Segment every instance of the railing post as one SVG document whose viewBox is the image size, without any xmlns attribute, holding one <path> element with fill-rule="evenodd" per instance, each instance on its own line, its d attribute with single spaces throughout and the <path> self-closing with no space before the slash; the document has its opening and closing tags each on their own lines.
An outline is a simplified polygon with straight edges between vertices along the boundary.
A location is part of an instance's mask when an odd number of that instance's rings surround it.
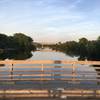
<svg viewBox="0 0 100 100">
<path fill-rule="evenodd" d="M 12 61 L 8 61 L 10 65 L 9 64 L 10 70 L 10 75 L 12 76 L 10 76 L 12 80 L 13 78 L 13 65 Z"/>
<path fill-rule="evenodd" d="M 74 83 L 75 79 L 75 66 L 76 65 L 72 64 L 72 80 Z"/>
<path fill-rule="evenodd" d="M 44 72 L 44 66 L 45 65 L 41 64 L 41 80 L 43 80 Z"/>
<path fill-rule="evenodd" d="M 82 88 L 81 92 L 81 96 L 84 97 L 84 90 Z"/>
<path fill-rule="evenodd" d="M 61 66 L 62 61 L 61 60 L 55 60 L 54 63 L 55 64 L 54 68 L 61 68 L 62 66 Z M 54 73 L 53 76 L 54 77 L 54 80 L 58 79 L 57 80 L 61 80 L 61 78 L 56 78 L 56 76 L 59 77 L 61 76 L 61 73 L 60 73 L 61 71 L 59 70 L 59 74 L 58 73 L 55 73 L 55 71 L 53 73 Z M 57 65 L 56 64 L 57 64 Z M 57 69 L 58 70 L 58 69 Z M 54 77 L 55 76 L 55 77 Z"/>
<path fill-rule="evenodd" d="M 44 70 L 44 65 L 42 63 L 42 68 L 41 69 L 43 73 Z"/>
<path fill-rule="evenodd" d="M 94 90 L 94 96 L 96 99 L 97 92 L 98 91 Z"/>
<path fill-rule="evenodd" d="M 75 73 L 75 67 L 73 63 L 72 66 L 72 73 Z"/>
<path fill-rule="evenodd" d="M 4 88 L 3 93 L 3 100 L 7 99 L 6 98 L 6 90 Z"/>
</svg>

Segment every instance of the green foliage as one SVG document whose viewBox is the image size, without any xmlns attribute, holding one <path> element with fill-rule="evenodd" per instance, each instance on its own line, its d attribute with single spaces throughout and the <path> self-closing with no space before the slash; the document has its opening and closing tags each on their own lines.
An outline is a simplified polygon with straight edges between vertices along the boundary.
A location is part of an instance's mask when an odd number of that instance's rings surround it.
<svg viewBox="0 0 100 100">
<path fill-rule="evenodd" d="M 97 40 L 100 41 L 100 35 Z"/>
<path fill-rule="evenodd" d="M 9 50 L 15 50 L 28 51 L 35 50 L 36 48 L 34 45 L 32 38 L 23 34 L 24 33 L 15 33 L 14 36 L 7 36 L 3 34 L 0 34 L 0 49 Z"/>
<path fill-rule="evenodd" d="M 78 40 L 80 41 L 78 43 L 79 47 L 79 54 L 81 54 L 83 56 L 87 55 L 88 40 L 86 38 L 82 38 Z"/>
<path fill-rule="evenodd" d="M 86 38 L 83 38 L 79 39 L 79 44 L 81 44 L 85 45 L 89 42 L 88 41 Z"/>
<path fill-rule="evenodd" d="M 72 56 L 79 56 L 79 60 L 86 60 L 84 59 L 93 60 L 100 60 L 100 35 L 97 40 L 93 41 L 89 41 L 85 38 L 83 38 L 79 39 L 79 42 L 73 41 L 69 41 L 64 43 L 60 43 L 60 42 L 54 45 L 50 45 L 49 47 L 55 50 L 61 51 L 66 53 L 67 54 L 71 55 Z"/>
<path fill-rule="evenodd" d="M 2 48 L 3 49 L 7 47 L 8 45 L 8 36 L 4 35 L 5 34 L 0 34 L 0 50 Z"/>
</svg>

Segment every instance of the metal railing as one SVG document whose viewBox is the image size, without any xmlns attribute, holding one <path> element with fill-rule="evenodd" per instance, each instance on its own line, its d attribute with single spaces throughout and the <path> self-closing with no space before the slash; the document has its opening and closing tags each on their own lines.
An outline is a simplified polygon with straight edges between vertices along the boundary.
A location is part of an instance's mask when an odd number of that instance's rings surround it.
<svg viewBox="0 0 100 100">
<path fill-rule="evenodd" d="M 22 81 L 45 81 L 63 81 L 71 83 L 71 84 L 76 82 L 95 82 L 97 85 L 100 81 L 100 71 L 99 73 L 100 67 L 100 61 L 64 61 L 65 60 L 60 61 L 56 60 L 57 61 L 49 60 L 7 60 L 3 61 L 0 61 L 0 84 L 2 84 L 4 83 L 5 85 L 11 84 Z M 34 97 L 38 96 L 43 97 L 56 97 L 73 96 L 83 96 L 83 97 L 87 96 L 91 96 L 100 97 L 100 88 L 86 89 L 87 88 L 83 89 L 83 88 L 81 89 L 77 87 L 73 89 L 74 88 L 68 89 L 65 88 L 61 89 L 51 89 L 33 90 L 29 89 L 15 90 L 17 89 L 9 90 L 1 89 L 0 94 L 1 98 L 3 95 L 3 94 L 9 97 L 17 95 L 18 96 L 22 96 L 25 94 L 27 94 L 27 96 L 31 96 Z M 79 66 L 84 67 L 85 69 L 84 65 L 88 65 L 89 67 L 94 69 L 93 71 L 83 70 L 78 70 Z M 41 92 L 36 92 L 36 91 L 40 91 Z M 44 90 L 45 92 L 45 93 L 43 92 Z M 7 83 L 8 81 L 8 84 Z"/>
<path fill-rule="evenodd" d="M 70 81 L 80 81 L 84 80 L 89 81 L 95 81 L 99 82 L 100 81 L 99 77 L 100 77 L 99 73 L 100 75 L 99 68 L 100 70 L 99 64 L 100 66 L 100 61 L 61 61 L 45 60 L 28 60 L 30 61 L 26 60 L 27 61 L 19 60 L 9 60 L 5 61 L 0 61 L 0 81 L 10 81 L 14 80 L 18 81 L 23 80 L 25 81 L 30 80 L 30 81 L 37 80 L 57 80 L 55 79 Z M 83 65 L 87 65 L 92 66 L 90 65 L 94 66 L 92 65 L 96 66 L 93 68 L 97 70 L 95 71 L 81 71 L 83 70 L 77 71 L 76 68 L 77 70 L 79 66 L 83 66 L 85 68 Z M 96 76 L 93 78 L 84 78 L 86 77 L 90 76 L 88 77 Z M 67 76 L 69 77 L 71 78 L 67 78 Z M 69 69 L 71 70 L 68 70 Z M 79 77 L 81 78 L 78 78 Z"/>
</svg>

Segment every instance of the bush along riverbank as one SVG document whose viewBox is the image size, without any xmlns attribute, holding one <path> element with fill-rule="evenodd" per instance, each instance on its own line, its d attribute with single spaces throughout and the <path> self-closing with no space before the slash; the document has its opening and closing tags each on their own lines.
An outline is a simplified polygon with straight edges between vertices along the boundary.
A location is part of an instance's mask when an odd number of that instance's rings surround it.
<svg viewBox="0 0 100 100">
<path fill-rule="evenodd" d="M 79 58 L 79 60 L 86 60 L 84 59 L 91 60 L 100 60 L 100 37 L 98 37 L 97 40 L 89 40 L 85 38 L 78 39 L 80 40 L 78 42 L 74 41 L 68 41 L 63 43 L 59 42 L 60 43 L 49 45 L 45 45 L 53 49 L 54 50 L 60 51 L 65 53 L 71 56 L 78 56 Z"/>
<path fill-rule="evenodd" d="M 21 60 L 25 59 L 30 58 L 32 55 L 31 51 L 35 51 L 36 49 L 35 43 L 34 43 L 32 38 L 22 33 L 16 33 L 12 36 L 8 36 L 4 34 L 0 34 L 0 58 L 1 60 L 10 59 L 18 59 L 20 60 L 23 59 Z"/>
<path fill-rule="evenodd" d="M 36 46 L 35 46 L 32 38 L 28 36 L 24 35 L 26 34 L 20 33 L 16 33 L 12 36 L 8 36 L 4 34 L 0 34 L 0 53 L 4 52 L 5 51 L 15 51 L 13 50 L 20 51 L 29 51 L 36 50 Z"/>
</svg>

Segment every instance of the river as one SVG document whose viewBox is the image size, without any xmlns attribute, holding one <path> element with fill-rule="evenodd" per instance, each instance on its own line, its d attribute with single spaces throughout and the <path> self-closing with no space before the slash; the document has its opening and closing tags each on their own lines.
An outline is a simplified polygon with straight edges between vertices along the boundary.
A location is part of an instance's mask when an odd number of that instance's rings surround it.
<svg viewBox="0 0 100 100">
<path fill-rule="evenodd" d="M 57 51 L 53 51 L 50 49 L 47 48 L 39 51 L 32 52 L 32 57 L 27 59 L 28 60 L 78 60 L 78 57 L 74 57 L 76 56 L 72 57 L 62 52 Z M 79 67 L 76 69 L 82 71 L 86 71 L 95 72 L 95 71 L 94 67 L 93 67 L 86 65 L 81 66 L 83 65 L 80 66 L 79 64 Z"/>
<path fill-rule="evenodd" d="M 31 51 L 32 55 L 32 56 L 24 60 L 78 60 L 78 57 L 72 57 L 68 55 L 61 52 L 53 51 L 49 49 L 43 49 L 43 50 L 32 52 Z M 77 78 L 92 79 L 96 79 L 96 74 L 97 76 L 96 69 L 95 71 L 94 67 L 87 65 L 77 65 L 78 67 L 76 68 L 76 72 L 80 75 L 80 77 L 75 77 Z M 56 80 L 55 82 L 48 84 L 50 83 L 46 84 L 48 83 L 34 83 L 34 86 L 32 85 L 33 83 L 31 85 L 32 87 L 37 88 L 41 88 L 40 86 L 42 85 L 43 88 L 56 88 L 54 87 L 59 88 L 59 87 L 61 88 L 69 86 L 73 87 L 72 86 L 72 84 L 71 83 L 67 83 L 65 82 L 61 84 L 58 84 L 60 83 Z M 85 88 L 89 87 L 89 86 L 93 88 L 95 86 L 96 89 L 97 87 L 97 82 L 87 81 L 82 81 L 81 83 L 77 84 L 73 84 L 74 87 L 80 87 L 80 85 L 83 89 L 83 87 Z M 62 73 L 60 72 L 58 73 L 54 73 L 57 75 L 52 77 L 56 79 L 63 78 L 62 76 L 58 76 Z M 93 75 L 92 76 L 90 75 L 81 75 L 81 73 L 79 74 L 79 72 L 84 72 L 84 71 L 89 73 L 86 74 L 90 73 L 88 72 L 92 73 L 93 71 Z M 30 68 L 24 69 L 26 68 L 21 68 L 21 70 L 39 70 L 41 69 Z M 56 70 L 60 70 L 59 69 L 61 70 L 63 66 L 63 65 L 60 64 L 59 67 L 61 68 L 57 68 L 55 67 L 52 69 Z M 3 66 L 5 67 L 1 67 L 0 70 L 10 70 L 6 67 L 8 66 Z M 65 70 L 68 72 L 69 72 L 73 69 L 69 68 L 63 68 Z M 26 78 L 23 76 L 16 76 L 18 77 L 14 77 L 17 78 Z M 20 70 L 20 68 L 17 68 L 17 67 L 12 70 Z M 69 78 L 68 76 L 64 76 L 64 79 L 65 78 Z M 2 73 L 2 76 L 6 74 L 8 73 Z M 30 78 L 38 78 L 34 76 L 32 77 Z M 46 68 L 44 68 L 44 70 L 49 70 Z M 19 74 L 17 73 L 12 73 L 15 74 Z M 29 74 L 28 72 L 25 74 Z M 2 84 L 0 87 L 2 88 Z M 17 84 L 19 84 L 18 81 Z M 56 65 L 51 65 L 54 66 Z M 23 74 L 25 73 L 20 73 Z M 68 66 L 67 64 L 66 66 Z M 9 72 L 8 74 L 10 74 Z M 59 85 L 56 85 L 57 84 Z"/>
<path fill-rule="evenodd" d="M 32 52 L 32 54 L 33 56 L 29 59 L 34 60 L 77 60 L 77 57 L 72 57 L 67 55 L 63 53 L 58 51 L 54 51 L 50 49 L 43 49 L 43 50 Z"/>
</svg>

